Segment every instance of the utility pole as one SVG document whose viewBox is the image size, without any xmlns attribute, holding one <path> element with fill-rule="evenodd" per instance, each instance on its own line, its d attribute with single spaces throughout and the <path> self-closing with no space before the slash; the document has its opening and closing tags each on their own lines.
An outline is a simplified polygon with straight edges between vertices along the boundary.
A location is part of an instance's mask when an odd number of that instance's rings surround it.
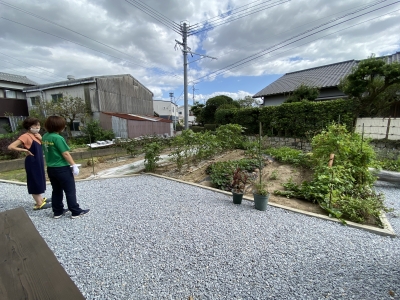
<svg viewBox="0 0 400 300">
<path fill-rule="evenodd" d="M 187 23 L 185 22 L 184 21 L 182 30 L 183 36 L 182 34 L 183 42 L 183 46 L 184 66 L 184 128 L 188 130 L 188 100 L 187 93 L 188 95 L 187 86 Z"/>
<path fill-rule="evenodd" d="M 174 128 L 175 133 L 176 131 L 176 107 L 175 107 L 176 105 L 174 100 L 173 102 L 174 94 L 173 92 L 170 92 L 169 95 L 171 99 L 171 104 L 175 105 L 172 107 L 174 111 L 173 122 Z"/>
<path fill-rule="evenodd" d="M 193 102 L 193 106 L 195 103 L 195 98 L 194 94 L 195 90 L 199 90 L 194 88 L 196 87 L 194 85 L 192 86 L 193 92 L 192 100 Z"/>
<path fill-rule="evenodd" d="M 181 45 L 183 48 L 182 53 L 183 51 L 184 65 L 184 128 L 188 130 L 188 97 L 187 76 L 187 64 L 188 66 L 187 58 L 187 54 L 189 53 L 193 55 L 193 54 L 201 56 L 202 58 L 207 57 L 213 59 L 218 59 L 216 58 L 205 55 L 192 52 L 190 48 L 188 47 L 187 46 L 187 36 L 188 34 L 187 29 L 188 29 L 187 25 L 187 21 L 183 21 L 181 26 L 182 36 L 182 43 L 176 40 L 175 40 L 177 44 Z"/>
</svg>

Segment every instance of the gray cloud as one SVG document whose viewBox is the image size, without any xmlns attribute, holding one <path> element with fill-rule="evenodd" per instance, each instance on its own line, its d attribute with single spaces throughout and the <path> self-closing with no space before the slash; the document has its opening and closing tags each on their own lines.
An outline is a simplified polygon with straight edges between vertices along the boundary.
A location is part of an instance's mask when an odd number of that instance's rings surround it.
<svg viewBox="0 0 400 300">
<path fill-rule="evenodd" d="M 42 83 L 58 80 L 71 73 L 77 77 L 124 73 L 129 73 L 153 90 L 157 98 L 161 98 L 163 92 L 182 86 L 182 52 L 175 48 L 175 39 L 182 40 L 179 34 L 125 1 L 101 0 L 69 0 L 49 1 L 9 0 L 5 2 L 74 30 L 68 30 L 9 7 L 0 2 L 0 40 L 2 47 L 0 52 L 25 62 L 29 65 L 0 54 L 0 70 L 32 76 L 32 80 Z M 193 51 L 215 56 L 218 60 L 204 59 L 189 65 L 191 79 L 195 79 L 235 63 L 251 55 L 280 43 L 325 22 L 377 1 L 353 0 L 330 1 L 320 0 L 299 0 L 288 2 L 215 28 L 197 35 L 189 37 L 188 42 Z M 392 53 L 400 50 L 399 26 L 399 3 L 287 45 L 255 60 L 225 73 L 220 76 L 258 76 L 268 74 L 278 74 L 349 59 L 362 59 L 373 53 L 379 55 Z M 231 0 L 183 1 L 173 0 L 151 0 L 144 2 L 157 12 L 157 16 L 170 25 L 179 23 L 186 18 L 191 26 L 206 20 L 215 21 L 218 15 L 232 8 L 242 7 L 246 4 L 255 5 L 255 1 Z M 378 8 L 397 1 L 385 1 L 373 8 Z M 369 19 L 386 14 L 380 18 Z M 350 28 L 360 22 L 364 23 Z"/>
</svg>

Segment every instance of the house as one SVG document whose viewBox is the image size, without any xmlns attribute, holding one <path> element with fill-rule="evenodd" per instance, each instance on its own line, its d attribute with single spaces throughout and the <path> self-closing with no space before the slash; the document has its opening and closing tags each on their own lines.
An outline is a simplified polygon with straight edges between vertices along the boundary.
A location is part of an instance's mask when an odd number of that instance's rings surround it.
<svg viewBox="0 0 400 300">
<path fill-rule="evenodd" d="M 340 80 L 352 72 L 352 70 L 359 62 L 359 60 L 350 60 L 342 62 L 327 65 L 294 72 L 287 73 L 254 95 L 253 98 L 262 98 L 264 106 L 273 106 L 282 104 L 289 96 L 292 92 L 302 84 L 308 86 L 320 88 L 320 93 L 316 100 L 330 100 L 343 98 L 347 98 L 347 95 L 340 91 L 338 87 Z M 400 62 L 400 52 L 394 53 L 396 54 L 381 57 L 386 59 L 388 63 L 395 61 Z"/>
<path fill-rule="evenodd" d="M 99 120 L 101 112 L 108 112 L 124 114 L 149 115 L 153 115 L 153 93 L 128 73 L 123 75 L 97 76 L 76 79 L 72 76 L 67 76 L 68 80 L 64 81 L 32 86 L 24 89 L 29 109 L 36 106 L 42 99 L 46 101 L 56 101 L 64 96 L 78 97 L 83 98 L 90 109 L 94 120 Z"/>
<path fill-rule="evenodd" d="M 188 105 L 188 124 L 194 124 L 195 122 L 195 117 L 192 112 L 191 109 L 192 106 L 190 105 Z M 178 109 L 178 114 L 179 122 L 181 122 L 181 120 L 183 124 L 184 120 L 184 106 L 179 106 Z"/>
<path fill-rule="evenodd" d="M 0 72 L 0 133 L 5 133 L 4 125 L 10 125 L 13 131 L 14 129 L 15 131 L 17 122 L 19 119 L 23 119 L 28 116 L 28 107 L 27 103 L 23 89 L 32 86 L 37 85 L 37 83 L 29 79 L 25 76 L 16 75 L 7 73 Z"/>
<path fill-rule="evenodd" d="M 178 118 L 178 106 L 172 102 L 171 101 L 157 100 L 153 100 L 153 104 L 154 112 L 158 114 L 160 118 L 165 118 L 163 119 L 171 120 L 174 124 L 177 122 Z"/>
<path fill-rule="evenodd" d="M 100 112 L 100 123 L 102 127 L 107 130 L 113 130 L 114 134 L 118 137 L 125 138 L 135 138 L 146 135 L 154 135 L 173 136 L 173 122 L 164 118 L 157 117 L 151 116 L 147 116 L 132 114 L 125 114 L 105 112 Z"/>
</svg>

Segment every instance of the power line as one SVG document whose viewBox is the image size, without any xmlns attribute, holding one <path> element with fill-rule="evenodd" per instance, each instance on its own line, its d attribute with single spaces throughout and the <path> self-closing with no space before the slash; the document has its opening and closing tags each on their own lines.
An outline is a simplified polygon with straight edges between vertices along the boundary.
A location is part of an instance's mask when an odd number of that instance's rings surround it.
<svg viewBox="0 0 400 300">
<path fill-rule="evenodd" d="M 323 38 L 337 33 L 348 29 L 359 25 L 370 21 L 381 17 L 397 11 L 400 11 L 400 9 L 396 10 L 394 10 L 385 14 L 369 19 L 347 27 L 336 31 L 325 35 L 315 39 L 296 46 L 281 52 L 277 54 L 260 60 L 249 62 L 250 65 L 256 62 L 258 63 L 261 62 L 265 61 L 277 56 L 281 55 L 281 54 L 302 46 L 306 45 L 312 42 L 319 40 Z M 246 64 L 245 64 L 241 64 L 240 66 L 234 68 L 237 70 L 247 66 Z M 196 82 L 197 84 L 200 82 L 204 81 L 205 79 Z M 220 75 L 220 74 L 213 76 L 213 78 L 214 78 Z M 268 53 L 268 54 L 274 51 L 276 50 L 274 50 Z"/>
<path fill-rule="evenodd" d="M 0 54 L 13 59 L 21 62 L 31 66 L 32 67 L 42 70 L 46 72 L 51 73 L 60 78 L 63 78 L 64 80 L 64 77 L 58 75 L 53 72 L 52 72 L 40 67 L 37 67 L 26 62 L 13 57 L 6 54 L 0 52 Z"/>
<path fill-rule="evenodd" d="M 221 19 L 226 17 L 224 16 L 230 13 L 243 7 L 248 6 L 256 2 L 259 2 L 263 0 L 257 0 L 252 2 L 251 3 L 240 6 L 227 11 L 227 12 L 220 14 L 214 17 L 208 19 L 202 22 L 194 24 L 190 26 L 189 25 L 189 29 L 194 28 L 198 28 L 204 25 L 214 19 L 219 18 Z M 269 2 L 273 0 L 270 0 L 266 2 Z"/>
<path fill-rule="evenodd" d="M 12 68 L 4 65 L 0 65 L 3 66 L 3 70 L 13 70 L 13 74 L 15 72 L 21 74 L 23 75 L 21 76 L 26 76 L 38 78 L 46 80 L 49 80 L 40 76 L 30 74 L 28 71 L 29 74 L 28 75 L 19 70 L 15 68 Z M 6 63 L 8 63 L 7 61 Z"/>
<path fill-rule="evenodd" d="M 45 74 L 40 73 L 34 70 L 31 70 L 29 66 L 28 69 L 26 66 L 22 66 L 22 68 L 28 71 L 29 72 L 31 72 L 39 74 L 50 77 L 50 78 L 54 78 L 50 76 Z M 1 60 L 5 63 L 13 65 L 19 67 L 21 67 L 21 65 L 20 64 L 16 64 L 12 62 L 5 60 Z M 42 79 L 49 80 L 49 78 L 39 77 L 41 76 L 35 76 Z M 10 69 L 14 69 L 12 68 L 7 68 Z"/>
<path fill-rule="evenodd" d="M 189 31 L 189 35 L 193 35 L 206 31 L 210 30 L 214 28 L 234 21 L 242 18 L 259 12 L 291 1 L 292 0 L 285 0 L 283 1 L 278 2 L 271 4 L 269 4 L 263 7 L 256 10 L 240 13 L 239 16 L 235 16 L 235 14 L 229 15 L 227 20 L 222 19 L 220 20 L 215 21 L 214 23 L 207 24 L 206 23 L 207 27 L 202 29 Z"/>
<path fill-rule="evenodd" d="M 172 30 L 179 34 L 181 34 L 179 24 L 176 23 L 156 11 L 149 6 L 145 4 L 140 1 L 131 0 L 124 0 L 128 3 L 145 13 L 158 21 Z"/>
<path fill-rule="evenodd" d="M 99 44 L 129 57 L 135 59 L 137 58 L 134 58 L 128 54 L 113 47 L 101 42 L 81 33 L 62 25 L 38 15 L 35 14 L 23 9 L 4 1 L 0 0 L 0 4 L 2 4 L 6 6 L 14 9 L 29 15 L 57 26 L 72 32 L 83 37 L 95 42 Z M 143 62 L 141 63 L 146 63 L 138 59 L 137 60 Z"/>
<path fill-rule="evenodd" d="M 65 40 L 69 42 L 80 46 L 97 52 L 105 55 L 119 60 L 123 62 L 125 62 L 142 67 L 142 68 L 149 69 L 149 68 L 136 63 L 125 59 L 120 58 L 93 48 L 84 45 L 65 38 L 59 36 L 51 33 L 46 32 L 42 30 L 35 28 L 31 26 L 27 25 L 21 23 L 4 17 L 0 17 L 0 18 L 17 24 L 46 34 Z M 171 75 L 174 77 L 181 76 L 173 74 L 172 74 L 161 70 L 161 73 L 167 75 Z"/>
<path fill-rule="evenodd" d="M 225 73 L 230 70 L 239 66 L 247 63 L 272 52 L 282 48 L 293 43 L 311 36 L 343 23 L 373 12 L 395 4 L 399 2 L 399 1 L 381 7 L 365 13 L 359 15 L 355 17 L 351 18 L 317 31 L 313 33 L 306 35 L 307 33 L 318 29 L 331 23 L 338 21 L 338 20 L 366 9 L 386 1 L 387 0 L 382 0 L 374 4 L 368 6 L 362 9 L 352 12 L 340 17 L 336 18 L 325 23 L 303 32 L 272 46 L 258 52 L 252 55 L 240 60 L 225 67 L 193 80 L 192 82 L 196 82 L 200 79 L 208 77 L 211 75 L 215 74 L 215 77 Z M 274 48 L 277 49 L 270 50 Z"/>
</svg>

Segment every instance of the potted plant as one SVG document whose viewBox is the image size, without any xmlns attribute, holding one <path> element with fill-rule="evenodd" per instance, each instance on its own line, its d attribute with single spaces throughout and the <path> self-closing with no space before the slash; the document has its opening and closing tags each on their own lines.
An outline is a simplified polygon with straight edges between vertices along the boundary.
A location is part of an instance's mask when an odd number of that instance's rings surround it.
<svg viewBox="0 0 400 300">
<path fill-rule="evenodd" d="M 233 172 L 233 177 L 231 185 L 232 189 L 233 199 L 233 203 L 236 204 L 241 204 L 245 188 L 249 178 L 247 172 L 243 171 L 242 171 L 240 167 L 236 167 Z"/>
<path fill-rule="evenodd" d="M 257 156 L 259 171 L 258 180 L 254 182 L 253 183 L 253 193 L 255 208 L 264 212 L 267 208 L 269 196 L 270 195 L 268 191 L 267 185 L 263 180 L 263 169 L 264 163 L 261 148 L 262 139 L 262 135 L 261 122 L 259 124 L 259 130 L 258 149 Z"/>
</svg>

